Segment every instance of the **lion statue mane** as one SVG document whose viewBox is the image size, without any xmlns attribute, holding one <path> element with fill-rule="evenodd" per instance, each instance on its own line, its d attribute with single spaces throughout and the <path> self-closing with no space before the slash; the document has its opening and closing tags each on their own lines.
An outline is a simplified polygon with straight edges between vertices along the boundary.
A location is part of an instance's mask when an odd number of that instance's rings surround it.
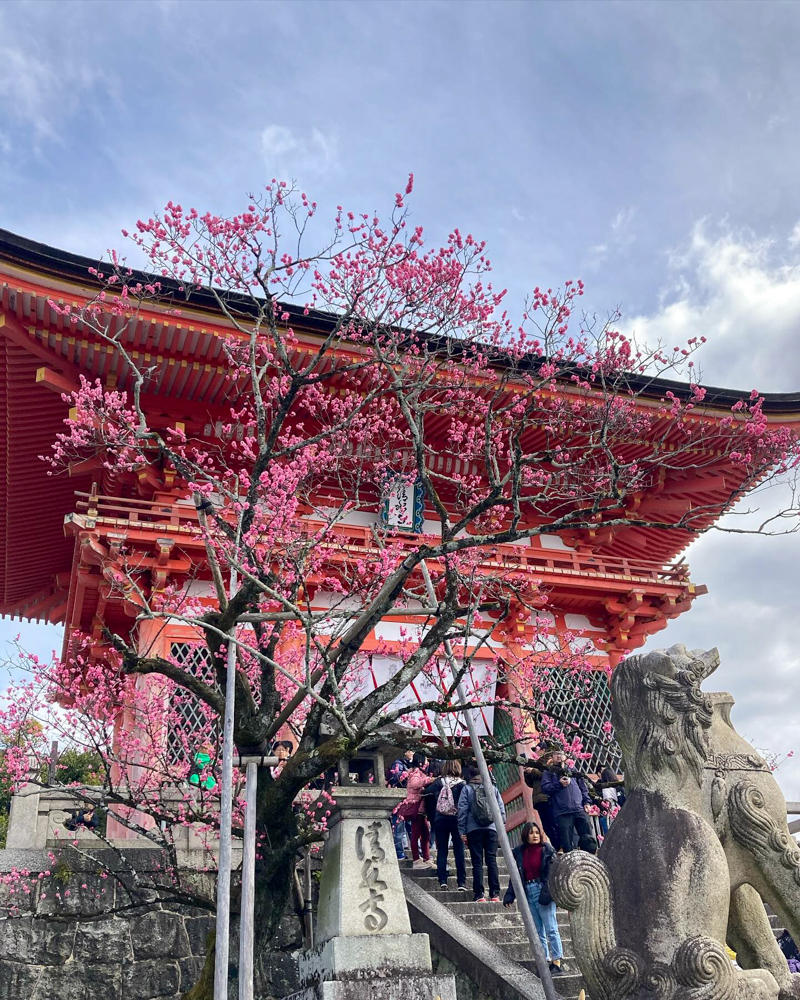
<svg viewBox="0 0 800 1000">
<path fill-rule="evenodd" d="M 730 717 L 733 699 L 728 693 L 703 693 L 700 685 L 719 666 L 718 650 L 702 651 L 676 647 L 626 659 L 611 676 L 612 720 L 623 755 L 627 801 L 611 827 L 597 857 L 580 851 L 565 854 L 554 867 L 549 881 L 553 898 L 569 912 L 576 957 L 593 1000 L 799 1000 L 800 976 L 793 976 L 775 939 L 764 902 L 800 942 L 800 852 L 787 827 L 786 803 L 766 761 L 734 730 Z M 736 965 L 727 957 L 726 943 L 737 953 Z"/>
</svg>

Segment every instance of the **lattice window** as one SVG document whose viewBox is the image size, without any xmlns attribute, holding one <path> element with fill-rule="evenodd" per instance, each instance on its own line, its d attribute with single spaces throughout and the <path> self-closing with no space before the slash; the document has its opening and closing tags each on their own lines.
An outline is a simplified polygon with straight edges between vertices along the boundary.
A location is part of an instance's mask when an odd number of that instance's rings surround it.
<svg viewBox="0 0 800 1000">
<path fill-rule="evenodd" d="M 216 682 L 212 665 L 211 654 L 207 647 L 185 642 L 172 642 L 170 649 L 170 655 L 179 666 L 186 671 L 215 686 Z M 181 731 L 185 738 L 193 733 L 208 733 L 207 719 L 202 702 L 183 687 L 176 685 L 171 697 L 170 708 L 179 714 L 182 720 Z M 174 760 L 182 759 L 187 751 L 186 740 L 179 737 L 175 731 L 171 730 L 168 737 L 169 756 Z"/>
<path fill-rule="evenodd" d="M 508 712 L 496 707 L 494 720 L 493 733 L 495 739 L 501 746 L 506 747 L 513 752 L 514 729 L 512 719 Z M 492 765 L 493 772 L 498 789 L 502 793 L 520 780 L 518 765 L 505 762 L 497 762 Z"/>
<path fill-rule="evenodd" d="M 548 687 L 543 696 L 544 713 L 556 716 L 557 723 L 568 738 L 573 734 L 570 726 L 558 720 L 568 720 L 576 727 L 574 734 L 582 740 L 584 751 L 592 754 L 592 758 L 584 762 L 583 766 L 589 772 L 608 761 L 614 768 L 619 766 L 621 754 L 618 744 L 603 731 L 603 726 L 611 717 L 611 699 L 608 681 L 604 671 L 581 672 L 574 676 L 568 671 L 557 667 L 546 668 Z"/>
</svg>

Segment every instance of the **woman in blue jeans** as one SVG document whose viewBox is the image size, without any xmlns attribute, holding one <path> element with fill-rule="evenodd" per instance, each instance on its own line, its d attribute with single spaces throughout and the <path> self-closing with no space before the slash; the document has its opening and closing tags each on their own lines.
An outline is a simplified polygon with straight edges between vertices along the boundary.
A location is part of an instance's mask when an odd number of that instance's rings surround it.
<svg viewBox="0 0 800 1000">
<path fill-rule="evenodd" d="M 545 955 L 549 957 L 551 974 L 560 974 L 563 955 L 563 947 L 558 929 L 556 907 L 548 889 L 548 877 L 555 852 L 551 845 L 544 842 L 539 827 L 532 823 L 526 823 L 522 830 L 522 841 L 512 852 L 525 888 L 527 898 Z M 515 900 L 514 885 L 510 881 L 503 902 L 506 907 L 512 906 Z"/>
</svg>

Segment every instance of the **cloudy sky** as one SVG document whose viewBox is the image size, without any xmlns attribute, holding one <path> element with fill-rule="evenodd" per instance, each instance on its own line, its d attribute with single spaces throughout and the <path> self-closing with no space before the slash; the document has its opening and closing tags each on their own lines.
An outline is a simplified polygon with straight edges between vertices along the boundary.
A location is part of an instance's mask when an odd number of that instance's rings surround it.
<svg viewBox="0 0 800 1000">
<path fill-rule="evenodd" d="M 295 177 L 321 205 L 383 210 L 414 170 L 413 218 L 436 240 L 456 226 L 488 240 L 497 280 L 518 304 L 527 289 L 581 276 L 588 285 L 587 305 L 601 313 L 619 304 L 629 328 L 671 341 L 702 334 L 710 339 L 701 367 L 707 383 L 767 391 L 800 390 L 800 62 L 797 57 L 799 3 L 634 3 L 393 2 L 197 3 L 161 0 L 148 3 L 0 3 L 0 226 L 62 248 L 95 256 L 120 242 L 119 230 L 171 199 L 224 213 L 241 207 L 245 194 L 273 176 Z M 788 798 L 800 799 L 798 539 L 759 539 L 716 534 L 701 539 L 689 552 L 694 577 L 711 591 L 657 640 L 719 647 L 724 660 L 716 682 L 735 693 L 737 727 L 760 747 L 799 753 L 778 772 Z M 59 644 L 51 630 L 26 625 L 22 637 L 36 649 Z M 0 621 L 0 641 L 20 628 Z"/>
</svg>

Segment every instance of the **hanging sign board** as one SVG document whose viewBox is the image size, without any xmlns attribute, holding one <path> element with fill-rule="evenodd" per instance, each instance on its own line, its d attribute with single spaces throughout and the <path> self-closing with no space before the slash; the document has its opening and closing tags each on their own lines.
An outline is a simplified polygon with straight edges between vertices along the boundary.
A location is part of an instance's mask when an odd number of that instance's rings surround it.
<svg viewBox="0 0 800 1000">
<path fill-rule="evenodd" d="M 424 519 L 423 484 L 420 480 L 411 481 L 400 475 L 388 478 L 385 488 L 381 517 L 382 524 L 389 529 L 401 532 L 419 533 L 423 530 Z"/>
</svg>

